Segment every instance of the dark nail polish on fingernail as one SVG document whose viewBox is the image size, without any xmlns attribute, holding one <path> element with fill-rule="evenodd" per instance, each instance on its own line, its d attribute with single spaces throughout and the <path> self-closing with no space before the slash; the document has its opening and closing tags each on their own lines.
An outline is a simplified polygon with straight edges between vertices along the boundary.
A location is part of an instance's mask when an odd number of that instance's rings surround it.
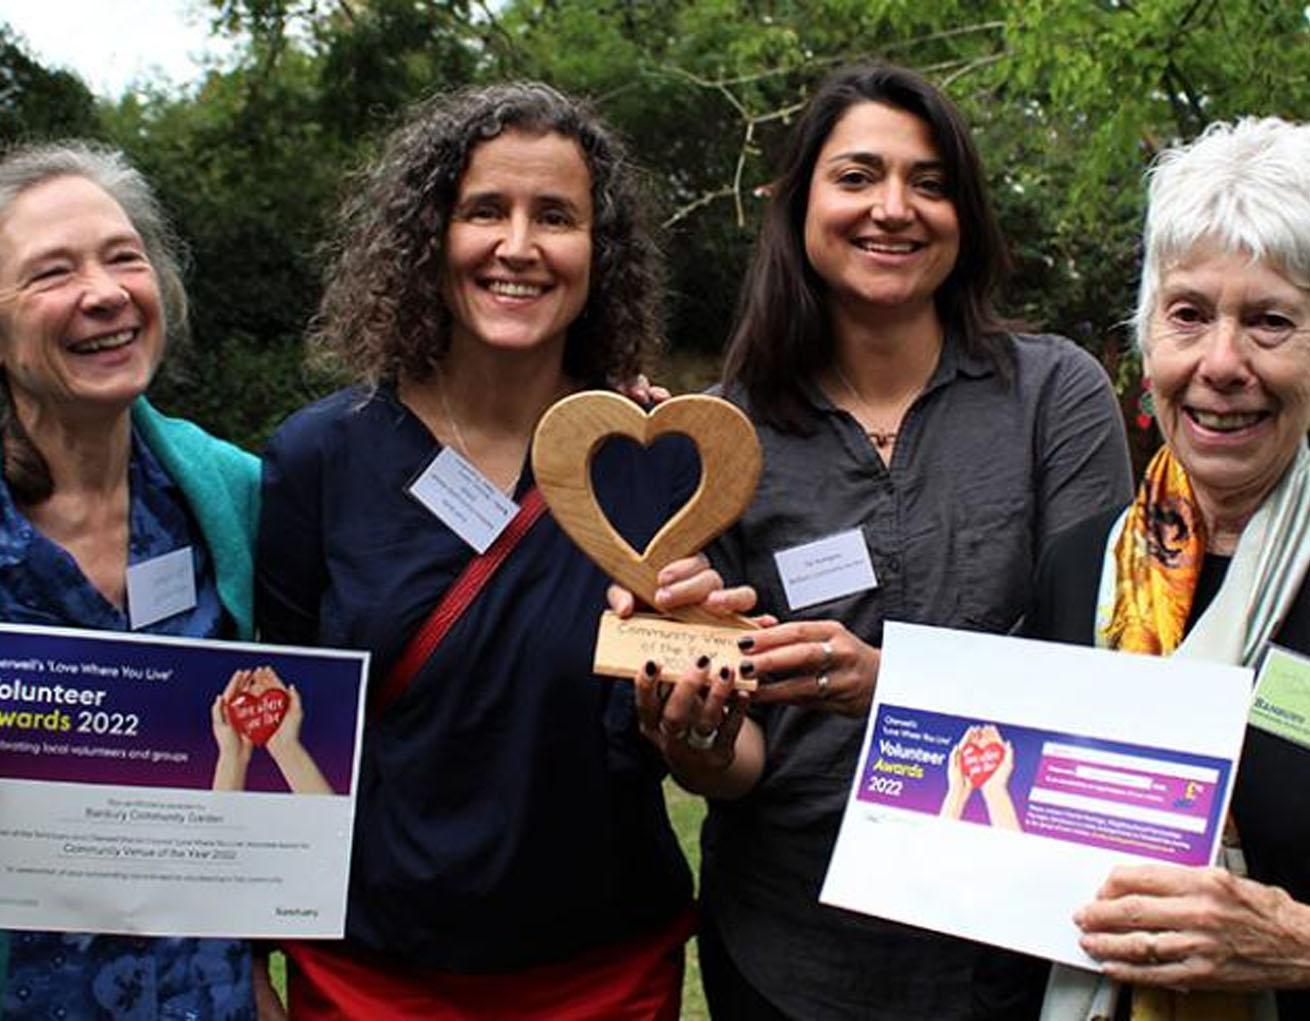
<svg viewBox="0 0 1310 1021">
<path fill-rule="evenodd" d="M 755 668 L 752 662 L 748 660 L 743 660 L 739 667 L 739 673 L 744 677 L 749 677 L 753 676 L 755 672 Z"/>
<path fill-rule="evenodd" d="M 696 664 L 697 669 L 704 670 L 710 665 L 710 656 L 702 655 L 697 659 Z"/>
<path fill-rule="evenodd" d="M 754 637 L 746 636 L 738 639 L 737 644 L 740 650 L 744 652 L 750 651 L 754 645 Z"/>
<path fill-rule="evenodd" d="M 657 672 L 657 667 L 654 661 L 648 660 L 644 665 L 644 672 L 647 677 L 653 678 Z"/>
<path fill-rule="evenodd" d="M 720 668 L 719 675 L 721 679 L 725 681 L 729 679 L 730 675 L 730 671 L 728 667 L 724 666 Z"/>
</svg>

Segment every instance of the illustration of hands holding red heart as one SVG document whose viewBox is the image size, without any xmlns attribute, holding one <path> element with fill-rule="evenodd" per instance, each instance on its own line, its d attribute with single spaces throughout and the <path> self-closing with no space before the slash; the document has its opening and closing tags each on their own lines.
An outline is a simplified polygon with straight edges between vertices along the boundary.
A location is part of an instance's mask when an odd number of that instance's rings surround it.
<svg viewBox="0 0 1310 1021">
<path fill-rule="evenodd" d="M 255 748 L 264 748 L 278 766 L 290 790 L 295 793 L 334 793 L 299 740 L 304 713 L 300 695 L 294 685 L 287 686 L 270 666 L 235 670 L 222 692 L 211 705 L 211 721 L 218 753 L 213 783 L 214 790 L 244 790 L 247 770 Z"/>
<path fill-rule="evenodd" d="M 974 790 L 981 792 L 991 825 L 1000 828 L 1019 830 L 1020 826 L 1007 786 L 1014 769 L 1014 753 L 1011 743 L 1003 739 L 998 729 L 992 724 L 981 724 L 968 727 L 947 757 L 948 789 L 939 814 L 941 818 L 960 819 Z"/>
</svg>

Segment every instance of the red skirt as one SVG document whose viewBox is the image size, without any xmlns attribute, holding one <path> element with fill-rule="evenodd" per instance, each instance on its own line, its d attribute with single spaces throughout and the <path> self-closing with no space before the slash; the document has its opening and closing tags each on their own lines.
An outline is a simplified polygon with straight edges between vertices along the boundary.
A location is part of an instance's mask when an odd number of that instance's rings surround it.
<svg viewBox="0 0 1310 1021">
<path fill-rule="evenodd" d="M 486 1019 L 505 1021 L 678 1021 L 683 970 L 683 945 L 695 929 L 695 910 L 689 907 L 668 924 L 653 933 L 619 944 L 596 948 L 569 960 L 506 974 L 474 975 L 390 969 L 349 954 L 339 942 L 300 941 L 286 944 L 290 1016 L 295 1021 L 480 1021 Z"/>
</svg>

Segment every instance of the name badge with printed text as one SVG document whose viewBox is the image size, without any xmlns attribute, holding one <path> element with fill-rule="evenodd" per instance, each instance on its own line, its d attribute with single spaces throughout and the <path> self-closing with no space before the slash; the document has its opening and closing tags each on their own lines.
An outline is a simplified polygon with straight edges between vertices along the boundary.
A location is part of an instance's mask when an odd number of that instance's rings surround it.
<svg viewBox="0 0 1310 1021">
<path fill-rule="evenodd" d="M 189 545 L 154 558 L 127 566 L 126 582 L 129 625 L 134 631 L 196 607 L 196 595 L 193 552 Z"/>
<path fill-rule="evenodd" d="M 878 585 L 862 530 L 857 528 L 775 553 L 774 557 L 790 610 L 796 610 L 874 588 Z"/>
<path fill-rule="evenodd" d="M 1270 645 L 1258 675 L 1249 720 L 1252 726 L 1305 747 L 1310 747 L 1310 659 L 1278 646 Z"/>
<path fill-rule="evenodd" d="M 517 513 L 518 505 L 506 496 L 472 464 L 451 447 L 444 447 L 406 491 L 480 554 L 485 552 Z"/>
</svg>

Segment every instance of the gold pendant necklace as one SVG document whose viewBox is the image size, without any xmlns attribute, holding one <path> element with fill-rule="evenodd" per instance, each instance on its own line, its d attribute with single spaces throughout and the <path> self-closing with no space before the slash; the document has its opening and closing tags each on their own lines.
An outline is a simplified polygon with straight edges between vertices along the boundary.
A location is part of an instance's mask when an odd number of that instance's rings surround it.
<svg viewBox="0 0 1310 1021">
<path fill-rule="evenodd" d="M 912 392 L 899 408 L 896 414 L 895 428 L 887 429 L 868 428 L 857 418 L 859 424 L 872 444 L 881 450 L 893 444 L 897 438 L 900 424 L 905 413 L 921 391 L 921 388 Z M 872 418 L 869 406 L 835 360 L 833 369 L 857 406 L 867 417 Z"/>
</svg>

